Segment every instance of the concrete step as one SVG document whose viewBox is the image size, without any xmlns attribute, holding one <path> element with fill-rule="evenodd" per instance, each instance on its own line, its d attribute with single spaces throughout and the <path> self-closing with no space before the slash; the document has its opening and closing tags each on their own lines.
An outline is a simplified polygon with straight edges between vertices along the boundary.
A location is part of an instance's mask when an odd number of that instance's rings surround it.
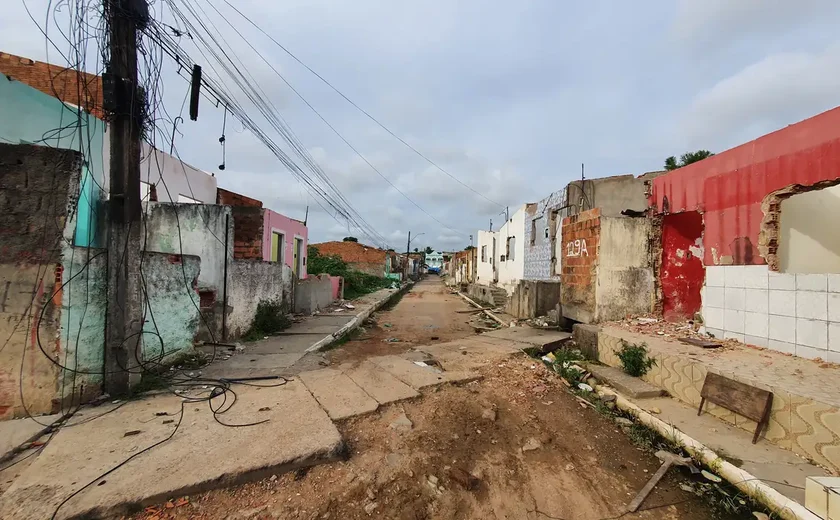
<svg viewBox="0 0 840 520">
<path fill-rule="evenodd" d="M 314 371 L 304 372 L 299 375 L 301 381 L 317 400 L 332 420 L 338 420 L 375 411 L 380 404 L 371 397 L 348 376 L 335 369 L 326 368 Z"/>
<path fill-rule="evenodd" d="M 611 367 L 589 363 L 587 368 L 593 375 L 597 379 L 613 387 L 619 392 L 630 397 L 639 399 L 660 397 L 664 394 L 663 390 L 648 383 L 639 378 L 631 376 L 619 369 Z"/>
</svg>

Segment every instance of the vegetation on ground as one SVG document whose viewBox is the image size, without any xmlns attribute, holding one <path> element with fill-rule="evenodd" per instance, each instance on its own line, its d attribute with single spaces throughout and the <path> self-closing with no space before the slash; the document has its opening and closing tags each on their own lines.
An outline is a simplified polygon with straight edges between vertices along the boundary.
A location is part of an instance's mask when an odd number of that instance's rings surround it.
<svg viewBox="0 0 840 520">
<path fill-rule="evenodd" d="M 286 305 L 278 298 L 268 300 L 263 300 L 258 303 L 257 309 L 253 320 L 251 326 L 248 331 L 242 338 L 246 341 L 254 341 L 269 335 L 275 334 L 284 330 L 291 326 L 291 321 L 287 314 L 287 310 Z"/>
<path fill-rule="evenodd" d="M 353 269 L 337 255 L 321 255 L 315 246 L 308 246 L 308 272 L 312 274 L 326 273 L 332 276 L 340 276 L 344 278 L 344 299 L 353 299 L 389 286 L 393 283 L 393 281 L 368 274 Z"/>
<path fill-rule="evenodd" d="M 642 377 L 656 364 L 655 360 L 648 357 L 647 345 L 643 343 L 639 345 L 630 343 L 622 340 L 622 348 L 617 352 L 617 356 L 621 362 L 624 370 L 627 374 L 636 377 Z"/>
</svg>

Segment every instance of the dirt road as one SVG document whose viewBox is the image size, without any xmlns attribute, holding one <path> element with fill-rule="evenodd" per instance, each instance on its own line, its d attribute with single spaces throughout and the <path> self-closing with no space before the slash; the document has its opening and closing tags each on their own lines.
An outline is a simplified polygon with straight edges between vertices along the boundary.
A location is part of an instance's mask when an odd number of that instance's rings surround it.
<svg viewBox="0 0 840 520">
<path fill-rule="evenodd" d="M 472 315 L 458 312 L 472 309 L 460 296 L 451 294 L 439 277 L 431 277 L 419 282 L 394 305 L 380 311 L 356 334 L 342 346 L 331 351 L 326 355 L 330 363 L 340 363 L 363 359 L 370 356 L 400 353 L 417 346 L 453 340 L 473 335 L 475 330 L 469 324 Z"/>
<path fill-rule="evenodd" d="M 495 518 L 512 520 L 652 518 L 696 520 L 719 517 L 704 501 L 678 487 L 687 475 L 672 469 L 643 504 L 640 513 L 624 514 L 626 505 L 660 465 L 649 449 L 634 445 L 613 421 L 575 399 L 555 375 L 523 354 L 480 371 L 483 379 L 465 385 L 439 387 L 416 399 L 383 407 L 371 414 L 342 422 L 339 427 L 348 447 L 346 461 L 314 467 L 307 472 L 274 476 L 259 482 L 198 495 L 147 509 L 133 518 L 147 520 L 176 519 L 381 519 L 410 520 Z M 377 327 L 369 327 L 360 340 L 349 342 L 331 353 L 332 362 L 350 362 L 391 349 L 405 350 L 436 337 L 450 340 L 472 334 L 467 315 L 452 312 L 466 308 L 436 280 L 421 283 L 392 309 L 376 315 Z M 382 341 L 390 336 L 402 340 L 396 344 Z"/>
</svg>

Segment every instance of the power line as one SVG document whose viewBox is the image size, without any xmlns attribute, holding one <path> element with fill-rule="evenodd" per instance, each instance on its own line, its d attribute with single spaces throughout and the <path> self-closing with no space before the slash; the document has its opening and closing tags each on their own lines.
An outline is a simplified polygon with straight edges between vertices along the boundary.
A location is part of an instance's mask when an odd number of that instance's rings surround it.
<svg viewBox="0 0 840 520">
<path fill-rule="evenodd" d="M 255 28 L 260 32 L 267 37 L 287 54 L 339 95 L 368 118 L 435 168 L 454 180 L 477 195 L 497 206 L 504 207 L 504 205 L 489 198 L 462 181 L 439 165 L 396 134 L 368 112 L 357 104 L 321 75 L 306 64 L 279 42 L 261 28 L 228 0 L 224 0 L 226 4 L 234 10 Z"/>
</svg>

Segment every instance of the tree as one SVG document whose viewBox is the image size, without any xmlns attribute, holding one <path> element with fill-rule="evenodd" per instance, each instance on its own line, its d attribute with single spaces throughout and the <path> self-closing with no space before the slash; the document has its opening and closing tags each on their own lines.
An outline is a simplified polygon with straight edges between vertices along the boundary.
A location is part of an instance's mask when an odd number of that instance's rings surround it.
<svg viewBox="0 0 840 520">
<path fill-rule="evenodd" d="M 428 254 L 430 254 L 434 252 L 433 248 L 432 248 L 429 246 L 428 245 L 425 249 L 425 253 Z"/>
<path fill-rule="evenodd" d="M 418 248 L 414 248 L 414 252 L 416 253 L 420 251 L 419 250 Z"/>
<path fill-rule="evenodd" d="M 465 246 L 464 251 L 469 251 L 475 249 L 475 246 L 470 245 L 466 247 Z"/>
<path fill-rule="evenodd" d="M 343 240 L 345 242 L 358 242 L 358 240 L 356 237 L 348 236 L 349 237 L 344 237 Z"/>
<path fill-rule="evenodd" d="M 675 156 L 666 157 L 664 166 L 666 171 L 672 171 L 707 158 L 715 154 L 707 150 L 698 150 L 694 152 L 688 152 L 681 155 L 679 162 L 678 163 Z"/>
</svg>

